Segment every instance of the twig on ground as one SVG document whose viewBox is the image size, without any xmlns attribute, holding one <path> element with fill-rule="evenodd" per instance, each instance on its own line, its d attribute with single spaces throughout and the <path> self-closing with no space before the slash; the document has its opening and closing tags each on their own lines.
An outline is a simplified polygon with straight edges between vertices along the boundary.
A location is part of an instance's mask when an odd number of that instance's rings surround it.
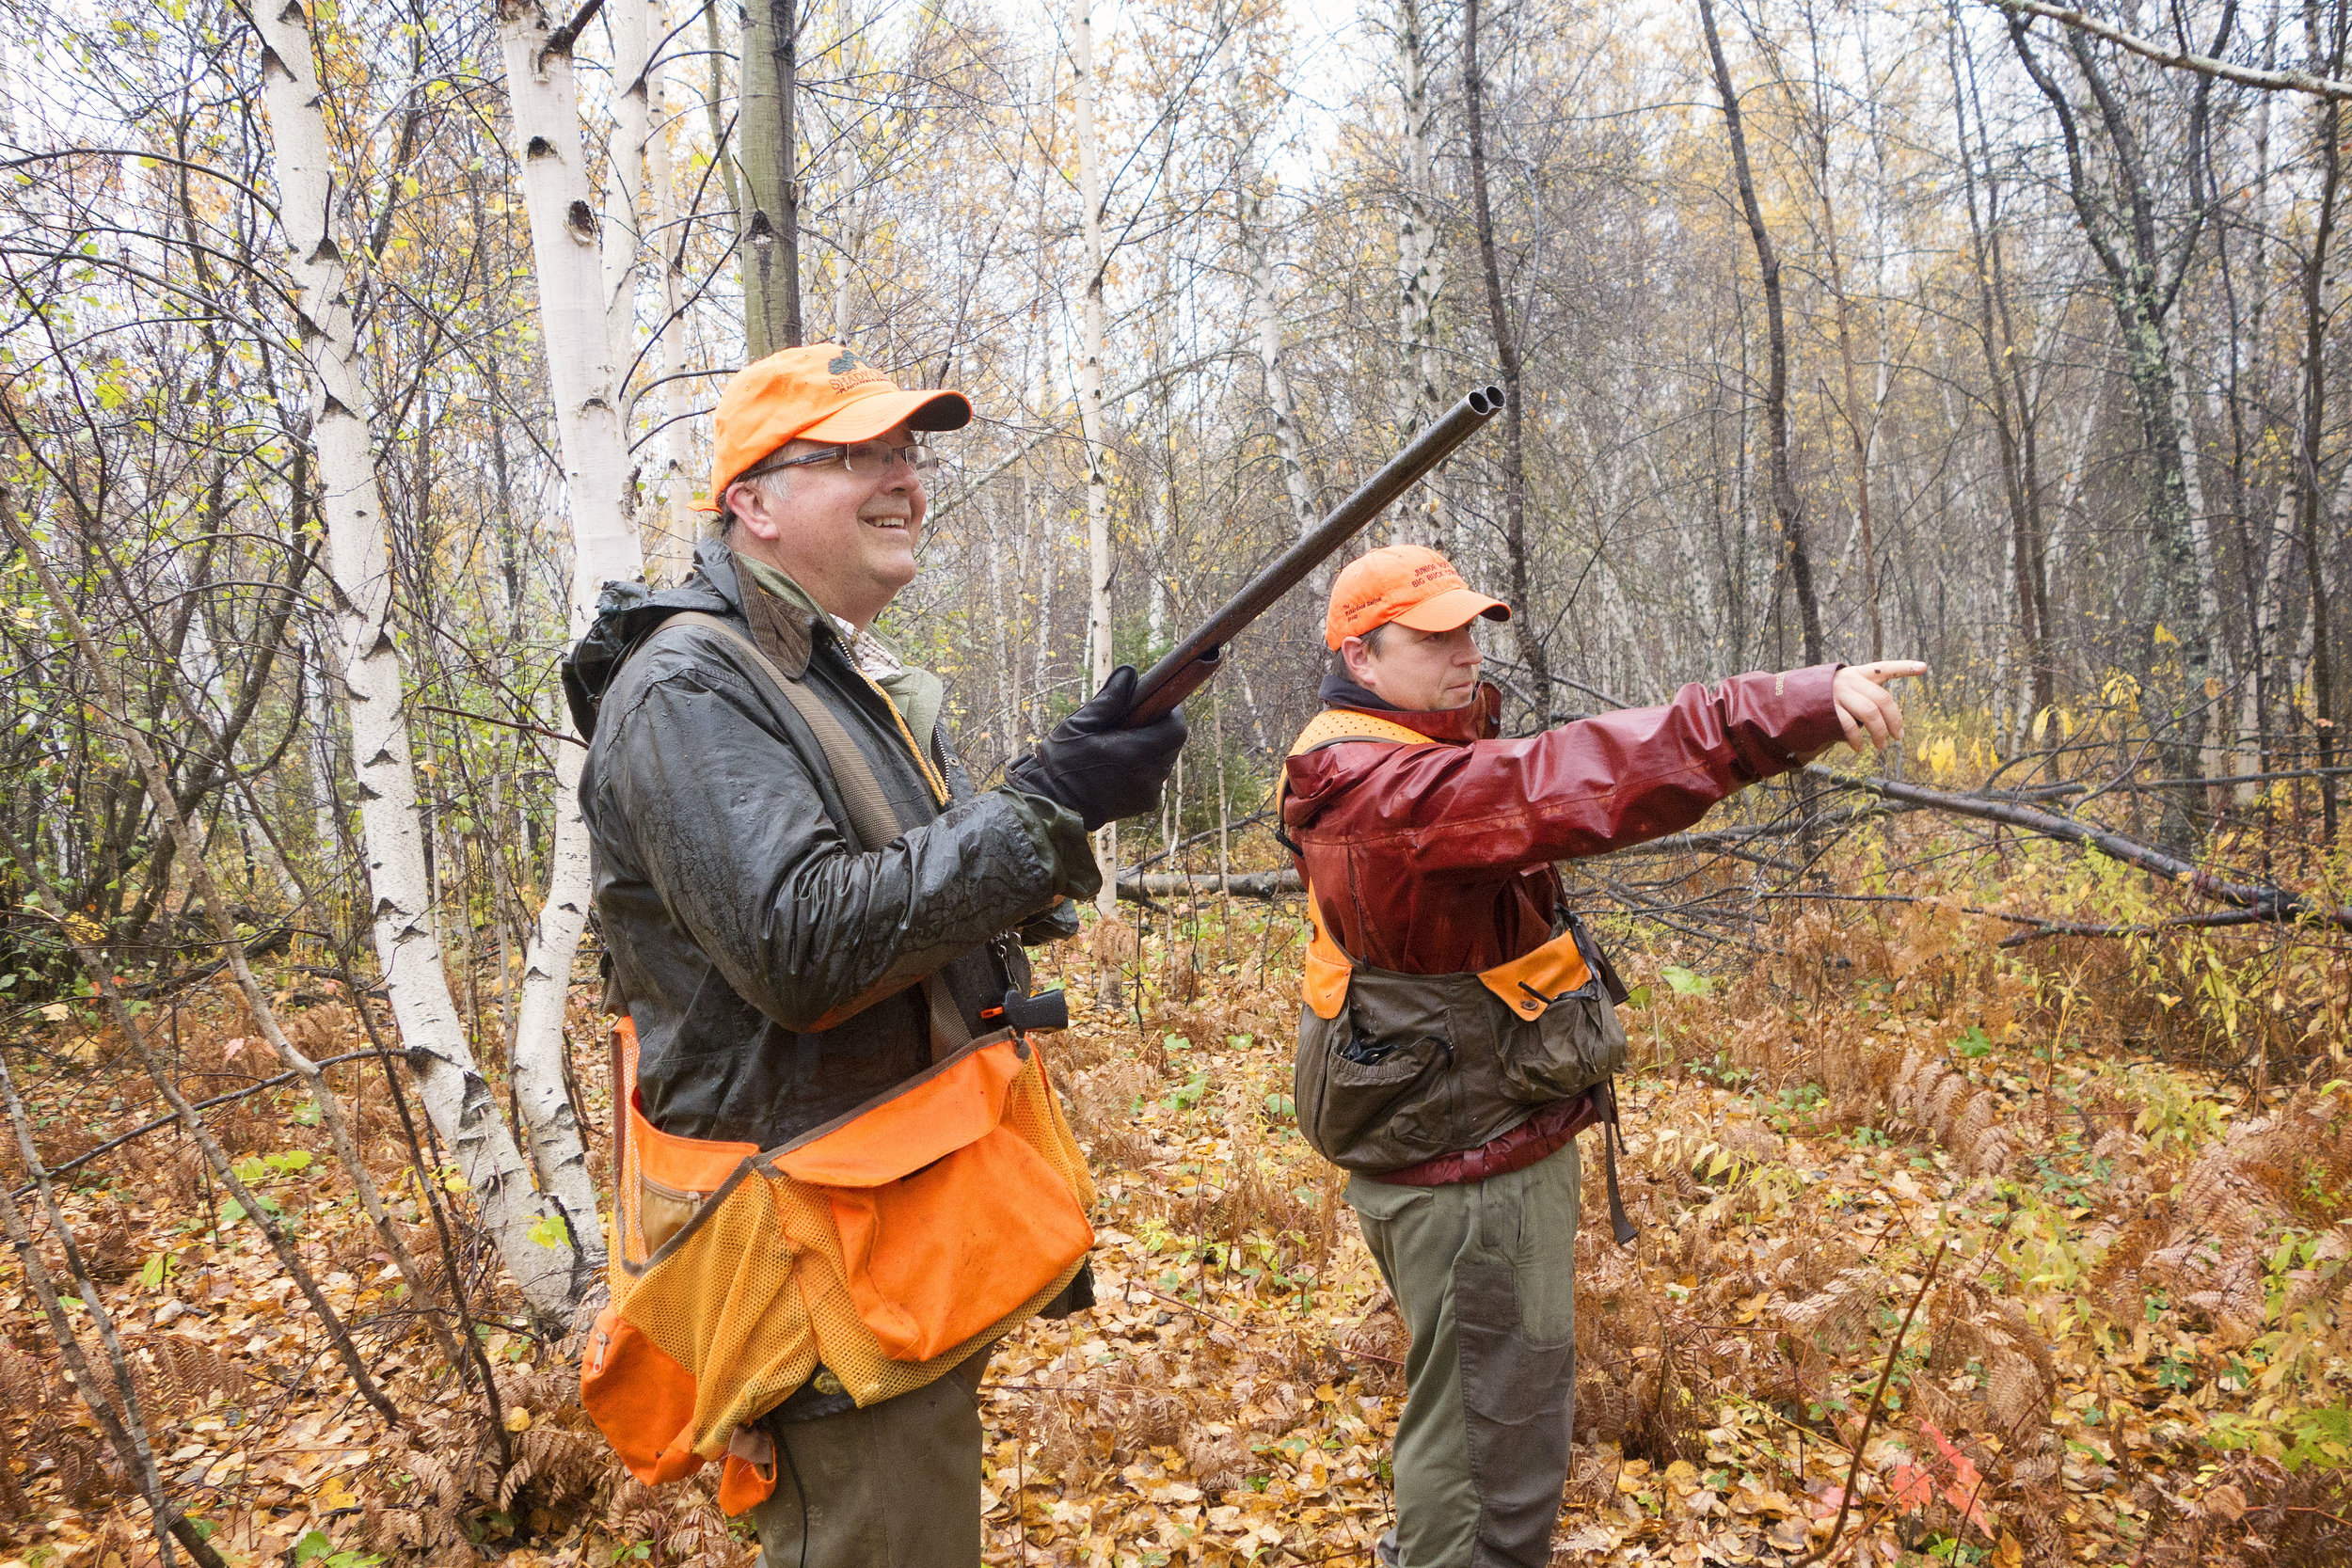
<svg viewBox="0 0 2352 1568">
<path fill-rule="evenodd" d="M 1860 1433 L 1854 1442 L 1848 1476 L 1843 1486 L 1839 1510 L 1829 1539 L 1819 1548 L 1799 1560 L 1799 1568 L 1821 1561 L 1839 1541 L 1851 1511 L 1854 1488 L 1863 1464 L 1870 1433 L 1883 1408 L 1885 1392 L 1910 1324 L 1934 1280 L 1951 1243 L 1947 1234 L 1933 1257 L 1891 1344 Z"/>
</svg>

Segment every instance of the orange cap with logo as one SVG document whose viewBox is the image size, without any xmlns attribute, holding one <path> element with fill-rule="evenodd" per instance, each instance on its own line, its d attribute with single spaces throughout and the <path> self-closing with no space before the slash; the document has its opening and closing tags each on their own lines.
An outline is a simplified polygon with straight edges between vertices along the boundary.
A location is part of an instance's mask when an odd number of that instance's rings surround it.
<svg viewBox="0 0 2352 1568">
<path fill-rule="evenodd" d="M 890 378 L 838 343 L 821 343 L 779 351 L 738 372 L 727 386 L 715 411 L 712 481 L 705 511 L 719 511 L 726 487 L 789 441 L 797 439 L 846 444 L 873 439 L 903 422 L 918 432 L 960 429 L 970 421 L 973 408 L 962 392 L 947 389 L 901 390 Z"/>
<path fill-rule="evenodd" d="M 1512 613 L 1504 603 L 1469 589 L 1455 568 L 1439 553 L 1422 546 L 1399 545 L 1371 550 L 1345 567 L 1334 582 L 1327 620 L 1327 645 L 1336 652 L 1347 637 L 1360 637 L 1391 621 L 1423 632 L 1449 632 L 1480 616 L 1506 622 Z"/>
</svg>

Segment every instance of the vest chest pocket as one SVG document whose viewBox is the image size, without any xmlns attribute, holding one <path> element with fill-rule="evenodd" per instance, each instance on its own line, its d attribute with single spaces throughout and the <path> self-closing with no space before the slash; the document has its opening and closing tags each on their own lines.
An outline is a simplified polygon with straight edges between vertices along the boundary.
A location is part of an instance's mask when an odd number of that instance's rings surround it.
<svg viewBox="0 0 2352 1568">
<path fill-rule="evenodd" d="M 1324 1156 L 1355 1169 L 1360 1160 L 1357 1152 L 1368 1144 L 1385 1145 L 1411 1132 L 1398 1113 L 1433 1098 L 1440 1101 L 1452 1099 L 1432 1078 L 1451 1070 L 1454 1048 L 1436 1034 L 1365 1036 L 1356 1030 L 1348 1008 L 1334 1020 L 1323 1020 L 1308 1009 L 1304 1016 L 1295 1087 L 1302 1132 Z"/>
<path fill-rule="evenodd" d="M 1582 1093 L 1624 1068 L 1628 1039 L 1614 1009 L 1597 982 L 1556 999 L 1533 1020 L 1507 1014 L 1500 1007 L 1489 1008 L 1490 1015 L 1501 1015 L 1497 1035 L 1497 1053 L 1505 1092 L 1515 1101 L 1541 1104 Z"/>
</svg>

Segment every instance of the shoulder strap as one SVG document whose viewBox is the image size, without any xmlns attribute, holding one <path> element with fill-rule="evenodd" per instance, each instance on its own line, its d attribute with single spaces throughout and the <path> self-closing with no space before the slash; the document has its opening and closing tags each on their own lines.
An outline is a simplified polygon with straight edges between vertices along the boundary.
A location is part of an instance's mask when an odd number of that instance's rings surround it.
<svg viewBox="0 0 2352 1568">
<path fill-rule="evenodd" d="M 813 733 L 850 814 L 852 836 L 863 850 L 879 849 L 896 838 L 900 831 L 870 763 L 834 713 L 802 683 L 791 680 L 751 639 L 719 618 L 700 611 L 682 611 L 671 617 L 663 626 L 690 625 L 729 639 L 757 667 Z"/>
<path fill-rule="evenodd" d="M 870 763 L 834 714 L 803 683 L 792 681 L 752 640 L 717 617 L 699 611 L 681 611 L 663 625 L 690 625 L 727 638 L 761 671 L 815 736 L 850 814 L 850 838 L 861 849 L 878 850 L 898 836 L 900 830 Z M 943 1061 L 971 1042 L 972 1036 L 939 974 L 935 971 L 920 979 L 930 1018 L 933 1062 Z M 882 995 L 861 996 L 818 1022 L 827 1027 L 882 999 Z"/>
<path fill-rule="evenodd" d="M 1406 744 L 1430 744 L 1430 738 L 1400 723 L 1355 709 L 1328 708 L 1316 715 L 1306 726 L 1290 750 L 1293 756 L 1343 741 L 1376 740 Z"/>
<path fill-rule="evenodd" d="M 1347 741 L 1377 741 L 1409 745 L 1429 743 L 1429 738 L 1396 722 L 1357 710 L 1331 708 L 1317 714 L 1295 739 L 1288 753 L 1295 756 Z M 1303 852 L 1283 828 L 1280 813 L 1287 795 L 1287 775 L 1285 770 L 1279 772 L 1273 799 L 1273 832 L 1279 844 L 1303 862 Z"/>
</svg>

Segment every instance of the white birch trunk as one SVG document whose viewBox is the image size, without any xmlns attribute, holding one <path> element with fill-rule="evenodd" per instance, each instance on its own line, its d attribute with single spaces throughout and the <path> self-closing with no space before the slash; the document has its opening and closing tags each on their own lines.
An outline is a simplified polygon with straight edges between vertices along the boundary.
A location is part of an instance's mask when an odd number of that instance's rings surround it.
<svg viewBox="0 0 2352 1568">
<path fill-rule="evenodd" d="M 335 195 L 319 84 L 301 0 L 254 12 L 264 40 L 263 102 L 269 115 L 289 271 L 298 292 L 305 354 L 313 382 L 313 431 L 328 538 L 328 566 L 341 602 L 331 659 L 345 692 L 372 905 L 373 942 L 403 1045 L 427 1113 L 476 1198 L 482 1222 L 532 1308 L 553 1317 L 565 1315 L 585 1275 L 573 1246 L 535 1241 L 532 1229 L 551 1215 L 468 1046 L 434 933 L 415 780 L 403 708 L 403 673 L 389 626 L 392 580 L 342 251 L 329 230 Z"/>
<path fill-rule="evenodd" d="M 651 188 L 662 316 L 660 339 L 662 375 L 663 521 L 652 568 L 661 582 L 674 584 L 687 575 L 698 529 L 692 508 L 691 385 L 685 380 L 687 350 L 677 253 L 675 176 L 670 148 L 670 122 L 662 69 L 658 60 L 647 61 L 646 87 L 650 132 L 646 144 L 647 182 Z M 652 0 L 656 37 L 668 35 L 668 10 L 660 0 Z"/>
<path fill-rule="evenodd" d="M 635 291 L 649 120 L 648 86 L 645 77 L 648 17 L 644 0 L 619 0 L 607 10 L 612 43 L 613 122 L 608 145 L 599 231 L 591 242 L 600 253 L 600 296 L 603 301 L 611 398 L 622 431 L 629 428 L 627 379 L 635 343 Z M 579 143 L 577 98 L 570 93 L 573 129 L 569 142 L 552 138 L 560 156 Z M 540 67 L 548 85 L 560 90 L 550 60 Z M 519 98 L 524 90 L 510 78 L 510 96 Z M 527 174 L 525 183 L 528 202 L 532 184 Z M 569 68 L 568 51 L 562 68 Z"/>
<path fill-rule="evenodd" d="M 2181 364 L 2177 356 L 2171 367 L 2171 396 L 2188 510 L 2188 523 L 2197 577 L 2198 611 L 2210 661 L 2207 670 L 2208 690 L 2189 693 L 2192 704 L 2226 692 L 2233 678 L 2233 656 L 2218 596 L 2217 573 L 2190 404 Z M 2209 777 L 2236 772 L 2236 745 L 2229 720 L 2233 708 L 2228 703 L 2216 703 L 2208 708 L 2202 732 L 2204 738 L 2201 768 Z"/>
<path fill-rule="evenodd" d="M 1428 89 L 1428 48 L 1421 0 L 1397 0 L 1396 24 L 1399 76 L 1402 92 L 1405 187 L 1398 214 L 1399 337 L 1406 390 L 1399 401 L 1399 446 L 1437 417 L 1442 407 L 1437 309 L 1443 282 L 1443 261 L 1435 231 L 1433 154 L 1437 113 Z M 1424 481 L 1419 495 L 1394 508 L 1391 541 L 1441 546 L 1447 523 L 1436 480 Z"/>
<path fill-rule="evenodd" d="M 1115 667 L 1109 594 L 1112 570 L 1103 384 L 1105 254 L 1102 222 L 1100 155 L 1095 119 L 1097 90 L 1091 36 L 1090 0 L 1073 0 L 1076 131 L 1084 257 L 1087 276 L 1082 310 L 1078 398 L 1087 469 L 1086 489 L 1089 552 L 1088 651 L 1091 689 L 1099 689 Z M 1106 920 L 1116 919 L 1117 827 L 1113 823 L 1096 834 L 1097 857 L 1102 880 L 1097 911 Z"/>
<path fill-rule="evenodd" d="M 1300 538 L 1311 532 L 1319 520 L 1311 483 L 1305 466 L 1303 446 L 1291 387 L 1280 355 L 1281 324 L 1263 214 L 1263 198 L 1246 184 L 1236 192 L 1236 214 L 1248 269 L 1256 347 L 1276 436 L 1279 462 L 1295 531 Z M 1332 568 L 1328 562 L 1310 576 L 1316 592 L 1327 594 Z"/>
<path fill-rule="evenodd" d="M 625 352 L 634 325 L 614 306 L 616 277 L 625 285 L 629 270 L 609 265 L 593 214 L 571 55 L 546 49 L 550 19 L 537 5 L 525 4 L 505 14 L 501 35 L 515 138 L 538 283 L 539 311 L 575 547 L 570 612 L 572 634 L 584 631 L 604 581 L 642 578 L 644 566 L 628 502 L 626 443 L 613 349 L 617 339 Z M 564 1079 L 564 1017 L 574 960 L 590 902 L 589 841 L 577 800 L 585 752 L 574 743 L 557 746 L 553 835 L 547 888 L 529 948 L 519 991 L 514 1073 L 516 1097 L 540 1180 L 561 1205 L 584 1253 L 602 1254 L 596 1190 Z M 624 2 L 613 19 L 623 103 L 635 102 L 633 141 L 626 124 L 614 134 L 616 164 L 635 165 L 644 151 L 644 102 L 636 89 L 645 50 L 643 8 Z M 621 211 L 612 247 L 633 258 L 637 177 L 616 170 L 607 206 Z"/>
</svg>

